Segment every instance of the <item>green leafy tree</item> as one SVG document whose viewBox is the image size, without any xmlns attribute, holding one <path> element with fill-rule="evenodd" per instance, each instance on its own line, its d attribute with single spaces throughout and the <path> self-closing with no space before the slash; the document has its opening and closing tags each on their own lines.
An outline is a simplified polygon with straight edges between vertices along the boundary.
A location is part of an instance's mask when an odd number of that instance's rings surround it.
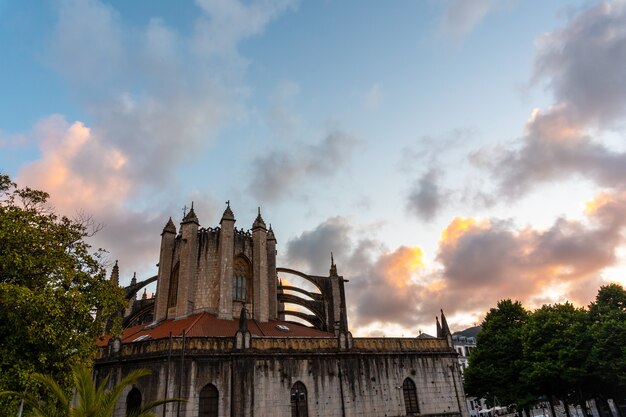
<svg viewBox="0 0 626 417">
<path fill-rule="evenodd" d="M 524 377 L 528 384 L 534 387 L 536 395 L 543 395 L 554 396 L 566 403 L 569 398 L 575 398 L 580 402 L 582 396 L 581 392 L 586 376 L 585 364 L 589 350 L 590 341 L 587 337 L 587 313 L 584 309 L 575 307 L 569 303 L 564 304 L 546 305 L 532 313 L 523 331 L 522 341 L 527 367 L 524 373 Z M 565 411 L 569 416 L 569 410 L 567 406 Z"/>
<path fill-rule="evenodd" d="M 536 400 L 522 379 L 521 375 L 524 368 L 523 352 L 521 340 L 523 327 L 527 322 L 529 315 L 520 302 L 507 299 L 498 302 L 497 307 L 490 310 L 481 324 L 481 330 L 477 337 L 477 345 L 470 355 L 468 368 L 465 372 L 465 386 L 467 395 L 486 399 L 491 403 L 495 396 L 501 404 L 507 405 L 515 404 L 520 410 L 534 403 Z"/>
<path fill-rule="evenodd" d="M 36 373 L 32 375 L 32 379 L 51 395 L 42 398 L 32 393 L 0 392 L 0 396 L 12 396 L 22 399 L 28 409 L 28 415 L 35 417 L 112 417 L 119 399 L 126 387 L 135 383 L 141 378 L 150 374 L 149 370 L 143 369 L 132 371 L 111 388 L 107 390 L 109 383 L 109 375 L 97 387 L 94 383 L 89 369 L 83 366 L 74 366 L 72 370 L 72 389 L 70 394 L 51 377 Z M 131 413 L 130 417 L 154 417 L 155 415 L 151 410 L 158 406 L 170 402 L 181 401 L 177 399 L 168 399 L 149 403 Z"/>
<path fill-rule="evenodd" d="M 89 221 L 74 220 L 55 214 L 47 204 L 48 194 L 42 191 L 18 187 L 5 175 L 0 175 L 0 341 L 0 389 L 21 392 L 35 388 L 28 376 L 35 372 L 53 375 L 63 388 L 70 382 L 71 366 L 77 364 L 90 365 L 96 348 L 95 341 L 103 332 L 107 319 L 124 306 L 123 291 L 107 280 L 99 257 L 90 252 L 91 247 L 84 241 L 91 231 Z M 0 408 L 9 412 L 16 407 L 15 401 L 11 404 L 5 399 L 0 399 Z"/>
<path fill-rule="evenodd" d="M 595 300 L 589 307 L 589 322 L 588 337 L 591 343 L 587 364 L 587 372 L 593 385 L 589 388 L 597 397 L 623 399 L 626 395 L 626 292 L 623 287 L 617 284 L 610 284 L 600 288 Z"/>
</svg>

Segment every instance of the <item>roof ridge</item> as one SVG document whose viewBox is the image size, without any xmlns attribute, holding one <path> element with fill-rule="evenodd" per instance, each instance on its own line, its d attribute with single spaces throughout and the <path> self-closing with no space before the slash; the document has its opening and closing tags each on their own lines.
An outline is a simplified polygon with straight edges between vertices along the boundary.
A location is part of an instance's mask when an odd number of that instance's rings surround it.
<svg viewBox="0 0 626 417">
<path fill-rule="evenodd" d="M 147 331 L 151 329 L 145 329 L 145 326 L 143 325 L 138 325 L 125 329 L 128 330 L 129 330 L 133 328 L 134 327 L 138 327 L 138 330 L 129 333 L 128 335 L 124 335 L 124 333 L 122 330 L 122 335 L 121 333 L 120 338 L 123 342 L 123 340 L 131 337 L 143 331 Z"/>
<path fill-rule="evenodd" d="M 263 331 L 262 327 L 259 324 L 256 320 L 257 319 L 252 318 L 251 320 L 252 320 L 261 334 L 263 336 L 267 336 Z"/>
<path fill-rule="evenodd" d="M 187 329 L 183 329 L 184 332 L 187 333 L 194 327 L 203 315 L 207 314 L 205 310 L 198 315 L 189 326 Z"/>
</svg>

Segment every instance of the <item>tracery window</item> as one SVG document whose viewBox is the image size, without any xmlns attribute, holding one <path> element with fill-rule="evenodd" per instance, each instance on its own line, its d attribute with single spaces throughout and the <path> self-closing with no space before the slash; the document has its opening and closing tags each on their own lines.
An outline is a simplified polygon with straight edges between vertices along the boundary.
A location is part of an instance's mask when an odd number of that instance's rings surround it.
<svg viewBox="0 0 626 417">
<path fill-rule="evenodd" d="M 241 256 L 235 257 L 233 270 L 234 274 L 233 285 L 233 300 L 236 301 L 246 302 L 250 296 L 251 276 L 251 269 L 249 264 L 246 259 Z"/>
<path fill-rule="evenodd" d="M 172 307 L 176 306 L 177 300 L 177 295 L 179 276 L 179 263 L 176 263 L 172 271 L 170 279 L 168 295 L 168 307 Z"/>
<path fill-rule="evenodd" d="M 216 387 L 212 384 L 208 384 L 204 386 L 200 392 L 199 399 L 199 412 L 198 417 L 218 417 L 219 405 L 219 393 Z"/>
<path fill-rule="evenodd" d="M 410 378 L 406 378 L 403 383 L 403 389 L 404 399 L 406 411 L 407 416 L 414 416 L 419 414 L 419 408 L 417 398 L 416 387 L 414 382 Z"/>
<path fill-rule="evenodd" d="M 135 386 L 129 393 L 126 400 L 126 417 L 133 415 L 138 414 L 141 408 L 142 398 L 141 392 Z"/>
<path fill-rule="evenodd" d="M 308 417 L 307 395 L 307 391 L 305 386 L 302 382 L 298 381 L 292 386 L 291 391 L 291 417 Z"/>
</svg>

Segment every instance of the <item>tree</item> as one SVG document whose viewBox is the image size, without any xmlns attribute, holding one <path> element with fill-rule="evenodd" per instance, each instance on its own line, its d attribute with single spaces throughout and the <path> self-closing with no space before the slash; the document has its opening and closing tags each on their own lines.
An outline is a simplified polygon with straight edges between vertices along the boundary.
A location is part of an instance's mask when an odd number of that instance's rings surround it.
<svg viewBox="0 0 626 417">
<path fill-rule="evenodd" d="M 107 390 L 110 375 L 106 377 L 98 387 L 94 383 L 89 369 L 83 366 L 74 366 L 72 370 L 73 391 L 71 395 L 51 377 L 36 373 L 32 375 L 32 379 L 36 381 L 52 395 L 44 399 L 32 393 L 6 392 L 0 392 L 0 396 L 14 396 L 24 400 L 26 406 L 30 408 L 32 417 L 112 417 L 119 399 L 126 387 L 135 383 L 141 378 L 150 374 L 149 370 L 143 369 L 132 371 L 109 390 Z M 159 405 L 180 400 L 176 399 L 169 399 L 149 403 L 129 415 L 133 417 L 154 417 L 153 409 Z"/>
<path fill-rule="evenodd" d="M 589 305 L 589 322 L 588 337 L 591 343 L 586 370 L 592 385 L 590 389 L 603 403 L 607 398 L 624 399 L 626 395 L 626 291 L 619 284 L 610 284 L 600 288 L 594 302 Z"/>
<path fill-rule="evenodd" d="M 465 385 L 467 394 L 480 398 L 485 398 L 491 402 L 496 396 L 501 404 L 511 405 L 516 404 L 519 410 L 532 404 L 537 400 L 531 394 L 521 377 L 524 365 L 522 345 L 521 340 L 522 330 L 528 319 L 529 315 L 520 302 L 507 299 L 498 302 L 497 307 L 490 310 L 481 324 L 482 328 L 477 337 L 477 345 L 470 355 L 468 368 L 465 372 Z"/>
<path fill-rule="evenodd" d="M 581 403 L 584 396 L 581 392 L 586 377 L 585 364 L 589 350 L 590 341 L 587 336 L 587 313 L 584 309 L 575 307 L 569 303 L 563 304 L 545 305 L 531 314 L 522 334 L 523 353 L 527 363 L 527 367 L 524 372 L 524 378 L 529 385 L 534 387 L 537 395 L 555 396 L 567 404 L 569 396 L 575 398 Z M 569 417 L 569 408 L 565 407 L 566 412 Z"/>
<path fill-rule="evenodd" d="M 0 389 L 21 392 L 36 387 L 28 376 L 35 372 L 50 374 L 64 387 L 70 382 L 71 365 L 80 364 L 90 365 L 96 348 L 95 339 L 103 333 L 106 320 L 125 305 L 122 290 L 106 279 L 99 255 L 90 253 L 91 247 L 84 241 L 89 233 L 89 224 L 55 214 L 47 203 L 49 195 L 42 191 L 18 187 L 5 175 L 0 175 L 0 306 Z M 6 398 L 0 400 L 0 408 L 7 410 L 16 407 L 15 400 L 11 405 Z"/>
</svg>

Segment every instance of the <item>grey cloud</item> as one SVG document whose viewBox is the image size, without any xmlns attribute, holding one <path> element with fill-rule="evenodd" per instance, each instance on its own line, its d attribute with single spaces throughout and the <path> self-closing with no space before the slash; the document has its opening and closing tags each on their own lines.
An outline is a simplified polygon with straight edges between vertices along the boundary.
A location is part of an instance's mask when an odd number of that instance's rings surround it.
<svg viewBox="0 0 626 417">
<path fill-rule="evenodd" d="M 419 178 L 413 185 L 409 193 L 407 204 L 407 211 L 426 221 L 430 220 L 435 217 L 448 198 L 448 194 L 442 188 L 440 182 L 440 172 L 435 169 L 430 169 Z"/>
<path fill-rule="evenodd" d="M 346 285 L 346 296 L 349 310 L 354 313 L 349 318 L 351 326 L 360 327 L 374 321 L 397 323 L 412 327 L 420 322 L 430 323 L 437 309 L 426 312 L 424 316 L 420 316 L 419 288 L 410 282 L 405 288 L 390 284 L 390 275 L 387 270 L 396 258 L 403 255 L 410 249 L 402 247 L 388 255 L 382 242 L 371 238 L 354 239 L 355 229 L 345 218 L 335 217 L 322 222 L 314 229 L 303 233 L 287 243 L 286 264 L 301 268 L 306 272 L 326 275 L 329 264 L 329 251 L 333 251 L 339 274 L 350 280 Z"/>
<path fill-rule="evenodd" d="M 578 11 L 562 28 L 539 38 L 533 83 L 545 82 L 554 96 L 555 104 L 546 111 L 534 114 L 527 124 L 525 133 L 514 147 L 478 151 L 472 158 L 488 169 L 497 178 L 498 192 L 510 198 L 517 198 L 531 189 L 535 184 L 566 179 L 575 176 L 589 179 L 604 187 L 624 187 L 626 171 L 626 153 L 612 149 L 604 144 L 597 133 L 623 126 L 626 114 L 626 54 L 626 2 L 602 2 L 596 6 Z"/>
<path fill-rule="evenodd" d="M 332 251 L 336 259 L 345 259 L 347 254 L 350 252 L 352 243 L 350 238 L 351 226 L 345 217 L 332 217 L 320 224 L 313 230 L 303 232 L 301 235 L 291 240 L 287 244 L 287 251 L 286 255 L 290 265 L 295 265 L 296 268 L 302 268 L 305 272 L 315 274 L 325 274 L 330 266 L 330 252 Z"/>
<path fill-rule="evenodd" d="M 458 191 L 444 187 L 443 172 L 458 166 L 458 158 L 463 154 L 463 163 L 467 147 L 475 136 L 475 131 L 470 128 L 456 128 L 439 135 L 430 135 L 419 138 L 412 147 L 403 149 L 399 165 L 400 171 L 405 171 L 416 177 L 410 185 L 407 193 L 405 205 L 408 212 L 418 218 L 426 221 L 431 220 L 437 216 L 442 208 L 460 197 Z M 417 176 L 415 167 L 421 168 L 425 166 L 429 168 Z"/>
<path fill-rule="evenodd" d="M 567 117 L 560 110 L 555 109 L 545 114 L 538 114 L 527 125 L 527 135 L 522 138 L 518 149 L 482 150 L 473 155 L 474 160 L 491 171 L 497 181 L 500 193 L 511 198 L 517 198 L 530 190 L 536 184 L 566 179 L 576 176 L 589 179 L 604 187 L 623 187 L 626 183 L 626 153 L 613 150 L 584 133 L 583 129 L 569 125 Z"/>
<path fill-rule="evenodd" d="M 535 64 L 534 82 L 545 80 L 559 103 L 566 104 L 571 119 L 603 125 L 622 118 L 625 114 L 626 108 L 626 42 L 626 3 L 619 1 L 599 3 L 595 6 L 580 12 L 561 29 L 543 36 L 538 42 L 539 48 Z"/>
<path fill-rule="evenodd" d="M 256 198 L 266 201 L 273 201 L 290 192 L 297 185 L 302 186 L 304 180 L 333 177 L 337 172 L 349 159 L 357 141 L 354 137 L 342 132 L 334 131 L 326 136 L 323 140 L 315 144 L 296 144 L 294 148 L 278 150 L 258 157 L 252 161 L 251 170 L 252 177 L 249 186 L 249 190 Z"/>
</svg>

